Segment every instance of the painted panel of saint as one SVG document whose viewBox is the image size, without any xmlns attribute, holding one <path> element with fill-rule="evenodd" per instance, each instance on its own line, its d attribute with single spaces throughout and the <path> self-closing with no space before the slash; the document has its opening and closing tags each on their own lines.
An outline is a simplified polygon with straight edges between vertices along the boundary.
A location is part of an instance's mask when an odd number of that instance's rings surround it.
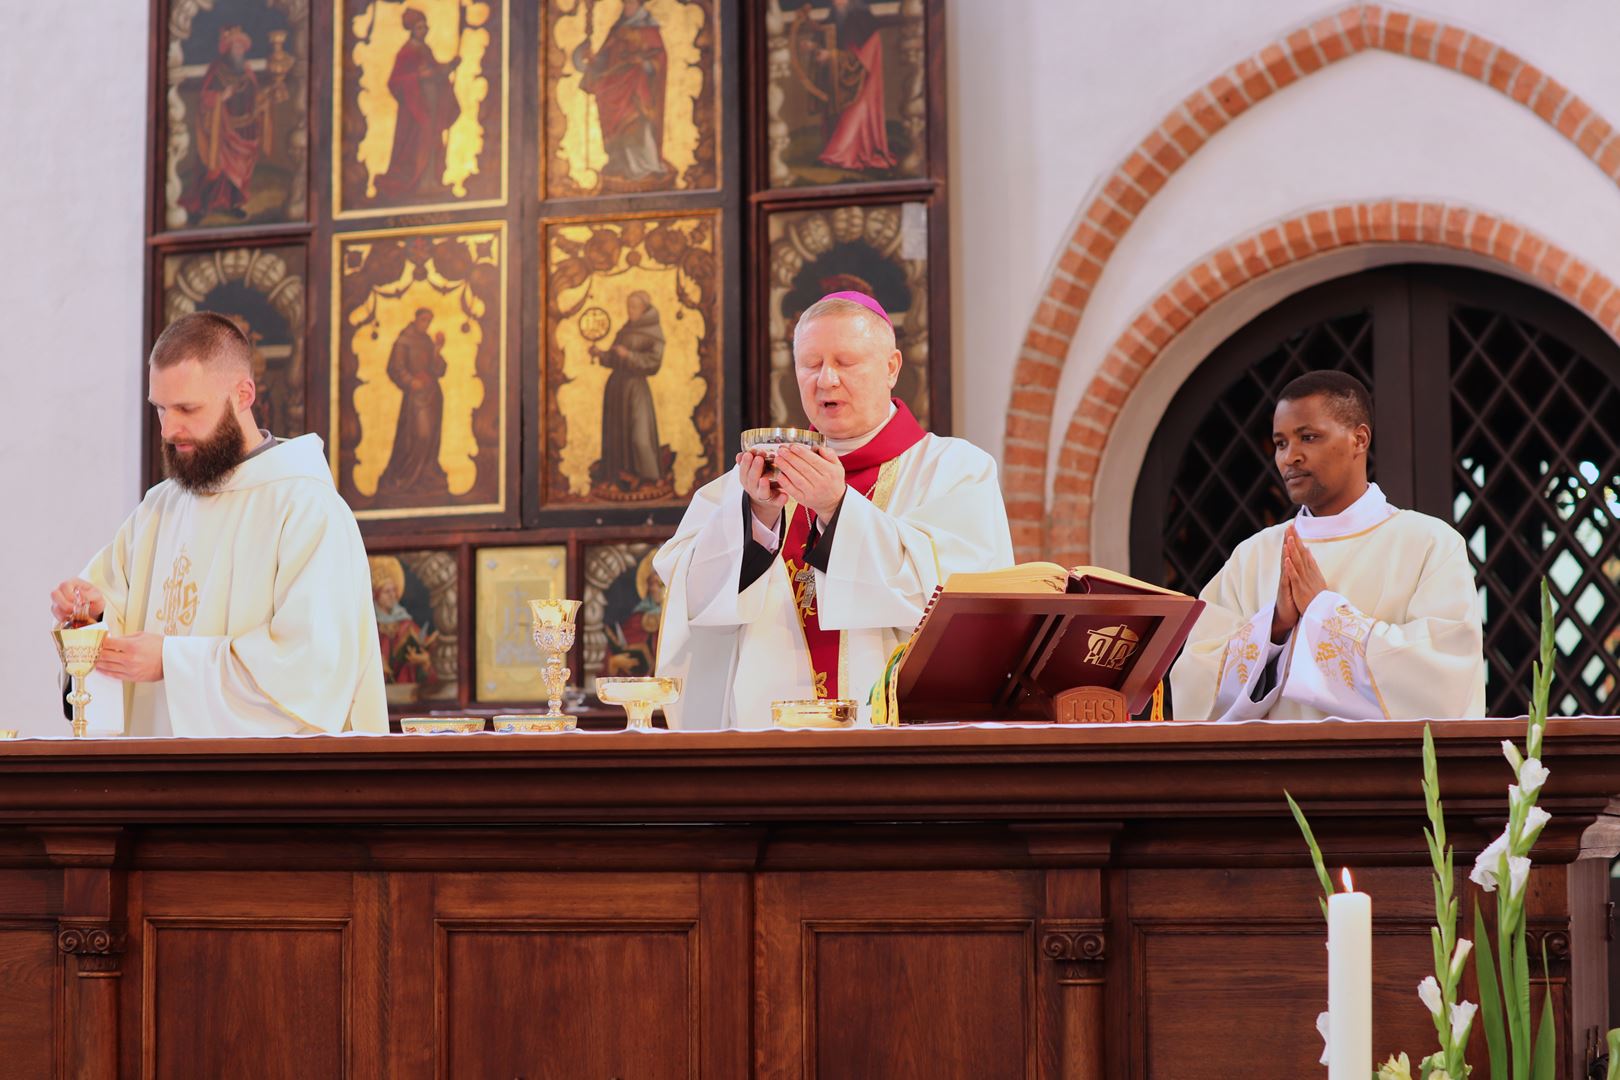
<svg viewBox="0 0 1620 1080">
<path fill-rule="evenodd" d="M 579 621 L 584 685 L 590 691 L 597 676 L 634 676 L 654 674 L 665 589 L 651 564 L 660 542 L 619 542 L 587 545 L 582 548 L 584 587 Z"/>
<path fill-rule="evenodd" d="M 529 600 L 564 598 L 568 595 L 567 550 L 563 544 L 534 547 L 485 547 L 476 554 L 476 699 L 485 702 L 515 702 L 543 700 L 547 695 L 540 673 L 541 658 L 533 642 Z"/>
<path fill-rule="evenodd" d="M 506 77 L 508 0 L 339 0 L 340 39 L 334 64 L 341 83 L 338 106 L 341 139 L 334 141 L 334 211 L 339 218 L 394 213 L 405 209 L 466 208 L 504 203 L 509 89 Z"/>
<path fill-rule="evenodd" d="M 926 428 L 929 421 L 929 309 L 926 204 L 917 203 L 853 205 L 771 214 L 767 228 L 770 246 L 768 304 L 770 415 L 772 425 L 804 426 L 806 420 L 793 371 L 792 332 L 803 310 L 830 291 L 855 290 L 874 296 L 891 316 L 903 362 L 895 392 Z"/>
<path fill-rule="evenodd" d="M 308 212 L 308 106 L 310 24 L 308 0 L 170 0 L 168 7 L 162 228 L 169 230 L 305 220 Z"/>
<path fill-rule="evenodd" d="M 334 319 L 334 415 L 329 450 L 336 467 L 339 489 L 361 519 L 499 512 L 505 506 L 505 231 L 502 222 L 341 235 L 334 238 L 334 264 L 339 273 Z"/>
<path fill-rule="evenodd" d="M 547 433 L 542 499 L 546 505 L 682 505 L 694 490 L 722 471 L 721 274 L 716 246 L 717 214 L 705 213 L 549 225 L 545 229 L 544 427 Z"/>
<path fill-rule="evenodd" d="M 301 244 L 260 248 L 238 247 L 166 255 L 162 265 L 163 327 L 194 311 L 218 312 L 236 320 L 252 344 L 257 399 L 253 411 L 258 424 L 280 437 L 291 437 L 306 433 L 305 338 L 305 250 Z"/>
<path fill-rule="evenodd" d="M 544 99 L 544 198 L 715 188 L 718 174 L 718 51 L 717 0 L 550 0 L 542 52 Z"/>
<path fill-rule="evenodd" d="M 927 114 L 925 0 L 764 0 L 768 84 L 766 125 L 767 179 L 772 188 L 921 177 L 927 174 Z"/>
<path fill-rule="evenodd" d="M 425 550 L 371 555 L 369 559 L 371 581 L 388 705 L 403 708 L 457 698 L 460 674 L 458 639 L 458 564 L 453 551 Z"/>
</svg>

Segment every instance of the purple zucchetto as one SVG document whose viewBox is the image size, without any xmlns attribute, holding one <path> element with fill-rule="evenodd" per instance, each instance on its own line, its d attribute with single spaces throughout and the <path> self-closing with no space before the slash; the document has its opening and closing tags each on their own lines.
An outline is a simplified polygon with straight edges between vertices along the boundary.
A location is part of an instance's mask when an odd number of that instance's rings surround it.
<svg viewBox="0 0 1620 1080">
<path fill-rule="evenodd" d="M 876 314 L 892 327 L 892 320 L 884 308 L 874 297 L 862 292 L 851 290 L 845 290 L 830 293 L 820 298 L 817 302 L 836 299 L 854 302 L 866 308 Z"/>
</svg>

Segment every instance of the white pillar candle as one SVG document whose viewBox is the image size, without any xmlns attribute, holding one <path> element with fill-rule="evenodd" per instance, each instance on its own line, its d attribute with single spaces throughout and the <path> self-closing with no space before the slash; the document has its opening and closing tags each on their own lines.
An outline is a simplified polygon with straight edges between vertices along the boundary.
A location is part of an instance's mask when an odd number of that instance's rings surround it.
<svg viewBox="0 0 1620 1080">
<path fill-rule="evenodd" d="M 1371 968 L 1371 903 L 1368 894 L 1348 891 L 1332 895 L 1328 900 L 1329 1002 L 1329 1080 L 1367 1080 L 1373 1074 Z M 1344 874 L 1346 890 L 1352 888 L 1347 869 Z"/>
</svg>

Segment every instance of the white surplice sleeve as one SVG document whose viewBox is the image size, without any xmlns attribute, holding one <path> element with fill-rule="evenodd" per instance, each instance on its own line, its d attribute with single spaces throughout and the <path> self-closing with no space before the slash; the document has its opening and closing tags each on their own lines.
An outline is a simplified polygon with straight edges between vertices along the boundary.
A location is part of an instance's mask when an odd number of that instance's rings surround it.
<svg viewBox="0 0 1620 1080">
<path fill-rule="evenodd" d="M 830 630 L 896 628 L 908 634 L 921 617 L 936 587 L 954 572 L 994 570 L 1011 565 L 1014 560 L 1004 501 L 997 480 L 994 458 L 970 444 L 950 439 L 915 475 L 906 477 L 907 493 L 895 492 L 892 505 L 905 506 L 904 511 L 886 512 L 853 488 L 846 492 L 831 539 L 826 572 L 816 571 L 815 585 L 820 627 Z"/>
<path fill-rule="evenodd" d="M 786 587 L 781 574 L 765 573 L 740 590 L 745 542 L 742 512 L 744 494 L 737 468 L 704 486 L 693 497 L 674 536 L 655 554 L 653 566 L 667 589 L 657 647 L 656 672 L 684 679 L 681 701 L 665 710 L 670 727 L 721 726 L 731 711 L 732 688 L 738 672 L 738 627 L 762 621 L 773 586 Z"/>
<path fill-rule="evenodd" d="M 217 736 L 341 730 L 387 731 L 380 651 L 366 557 L 354 518 L 335 491 L 327 489 L 290 505 L 274 548 L 273 611 L 270 621 L 226 636 L 165 636 L 163 649 L 164 687 L 175 735 Z"/>
<path fill-rule="evenodd" d="M 1374 620 L 1336 592 L 1323 591 L 1307 607 L 1295 632 L 1297 657 L 1283 689 L 1284 695 L 1327 714 L 1351 718 L 1436 719 L 1485 715 L 1481 620 L 1472 568 L 1460 536 L 1428 553 L 1417 588 L 1408 605 L 1404 623 Z"/>
<path fill-rule="evenodd" d="M 1264 718 L 1276 702 L 1289 673 L 1292 643 L 1274 644 L 1270 638 L 1275 603 L 1264 604 L 1255 614 L 1245 617 L 1240 589 L 1254 571 L 1248 565 L 1252 551 L 1241 547 L 1199 595 L 1206 605 L 1170 675 L 1172 703 L 1176 718 L 1231 720 Z"/>
</svg>

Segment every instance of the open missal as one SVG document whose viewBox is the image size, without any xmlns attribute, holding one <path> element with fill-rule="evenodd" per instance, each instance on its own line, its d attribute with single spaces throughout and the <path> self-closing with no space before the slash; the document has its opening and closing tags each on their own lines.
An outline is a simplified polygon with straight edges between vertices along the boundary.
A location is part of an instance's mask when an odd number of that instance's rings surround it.
<svg viewBox="0 0 1620 1080">
<path fill-rule="evenodd" d="M 1130 714 L 1141 712 L 1168 670 L 1204 606 L 1201 600 L 1095 566 L 1066 567 L 1037 561 L 990 572 L 953 574 L 935 593 L 894 673 L 894 698 L 902 722 L 1057 719 L 1059 697 L 1082 687 L 1120 693 Z"/>
</svg>

